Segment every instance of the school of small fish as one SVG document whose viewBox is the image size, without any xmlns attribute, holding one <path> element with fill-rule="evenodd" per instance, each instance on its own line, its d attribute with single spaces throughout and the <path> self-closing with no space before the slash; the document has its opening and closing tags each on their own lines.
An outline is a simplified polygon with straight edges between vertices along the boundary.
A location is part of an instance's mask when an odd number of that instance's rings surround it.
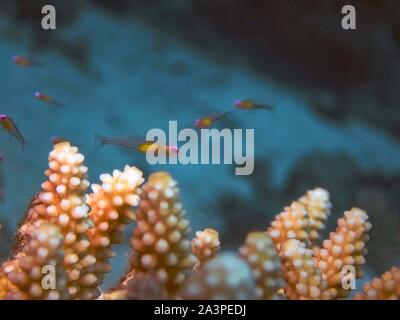
<svg viewBox="0 0 400 320">
<path fill-rule="evenodd" d="M 96 133 L 95 138 L 97 146 L 108 145 L 115 145 L 137 151 L 137 152 L 146 154 L 149 150 L 155 154 L 163 154 L 169 157 L 177 157 L 179 150 L 178 146 L 165 144 L 156 141 L 148 141 L 144 138 L 140 137 L 128 137 L 120 138 L 103 136 Z M 249 99 L 237 99 L 233 105 L 234 109 L 223 112 L 214 112 L 208 115 L 195 119 L 193 124 L 195 128 L 202 129 L 213 127 L 218 122 L 225 119 L 229 119 L 228 116 L 235 111 L 242 110 L 265 110 L 269 111 L 273 109 L 274 105 L 265 104 Z M 4 114 L 0 114 L 0 124 L 6 133 L 18 141 L 22 148 L 26 142 L 24 137 L 16 122 L 10 115 Z M 37 67 L 41 67 L 43 63 L 25 56 L 18 55 L 14 55 L 11 60 L 15 65 L 22 68 Z M 52 96 L 40 91 L 36 91 L 32 96 L 37 100 L 51 106 L 62 107 L 64 104 Z M 69 140 L 63 137 L 51 137 L 51 143 L 56 144 Z M 2 179 L 0 179 L 0 201 L 3 194 Z M 4 156 L 0 149 L 0 164 L 3 164 Z"/>
</svg>

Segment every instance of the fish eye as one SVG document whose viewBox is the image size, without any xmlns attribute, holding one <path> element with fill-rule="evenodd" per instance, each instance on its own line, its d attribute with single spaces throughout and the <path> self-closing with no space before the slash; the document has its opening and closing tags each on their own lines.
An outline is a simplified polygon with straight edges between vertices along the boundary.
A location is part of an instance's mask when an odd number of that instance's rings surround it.
<svg viewBox="0 0 400 320">
<path fill-rule="evenodd" d="M 5 120 L 6 119 L 6 115 L 2 114 L 1 116 L 0 114 L 0 120 Z"/>
<path fill-rule="evenodd" d="M 239 100 L 235 100 L 234 105 L 236 106 L 240 106 L 241 102 L 241 100 L 237 99 Z"/>
</svg>

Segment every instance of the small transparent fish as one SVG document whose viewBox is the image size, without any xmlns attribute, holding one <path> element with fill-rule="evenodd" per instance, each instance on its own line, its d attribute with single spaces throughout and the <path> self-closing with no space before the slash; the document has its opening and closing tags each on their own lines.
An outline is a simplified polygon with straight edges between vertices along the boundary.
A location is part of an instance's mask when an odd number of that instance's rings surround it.
<svg viewBox="0 0 400 320">
<path fill-rule="evenodd" d="M 23 146 L 25 143 L 26 142 L 23 136 L 15 123 L 12 119 L 12 118 L 4 114 L 0 114 L 0 124 L 2 125 L 3 129 L 16 138 L 21 144 Z"/>
<path fill-rule="evenodd" d="M 211 126 L 217 121 L 227 118 L 227 117 L 230 112 L 229 111 L 227 112 L 220 112 L 214 113 L 205 117 L 196 119 L 194 123 L 194 126 L 198 128 L 207 128 Z"/>
<path fill-rule="evenodd" d="M 38 100 L 42 101 L 55 106 L 63 106 L 63 104 L 55 99 L 51 96 L 50 96 L 38 91 L 39 92 L 35 92 L 34 97 Z"/>
<path fill-rule="evenodd" d="M 152 141 L 147 141 L 141 138 L 122 138 L 106 137 L 96 133 L 95 136 L 96 143 L 98 146 L 109 145 L 107 144 L 115 145 L 135 150 L 142 153 L 146 153 L 150 150 L 156 154 L 165 154 L 168 156 L 177 156 L 179 149 L 177 146 L 164 145 L 160 143 Z"/>
<path fill-rule="evenodd" d="M 39 66 L 42 65 L 38 62 L 30 59 L 30 58 L 22 56 L 16 55 L 14 55 L 12 59 L 13 63 L 21 67 L 32 67 Z"/>
<path fill-rule="evenodd" d="M 242 99 L 244 100 L 239 99 L 234 102 L 234 106 L 238 109 L 249 110 L 261 109 L 266 110 L 271 110 L 275 107 L 272 105 L 264 104 L 256 102 L 250 99 Z"/>
</svg>

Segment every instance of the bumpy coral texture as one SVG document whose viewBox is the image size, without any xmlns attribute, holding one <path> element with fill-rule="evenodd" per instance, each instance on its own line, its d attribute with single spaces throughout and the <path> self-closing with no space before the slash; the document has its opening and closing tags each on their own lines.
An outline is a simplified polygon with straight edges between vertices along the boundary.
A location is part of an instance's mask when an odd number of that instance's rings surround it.
<svg viewBox="0 0 400 320">
<path fill-rule="evenodd" d="M 192 250 L 195 256 L 197 257 L 198 261 L 194 267 L 195 270 L 199 270 L 204 263 L 213 258 L 217 255 L 220 250 L 220 246 L 219 235 L 218 231 L 210 228 L 207 228 L 202 231 L 197 231 L 194 238 L 191 243 L 192 245 Z"/>
<path fill-rule="evenodd" d="M 63 259 L 63 238 L 58 227 L 52 224 L 44 223 L 32 232 L 30 243 L 19 252 L 15 258 L 6 262 L 2 265 L 0 273 L 4 274 L 7 280 L 3 279 L 3 285 L 7 281 L 7 291 L 2 298 L 9 299 L 59 299 L 67 297 L 67 282 Z M 48 277 L 43 276 L 48 273 Z"/>
<path fill-rule="evenodd" d="M 286 284 L 284 290 L 285 295 L 290 299 L 330 299 L 335 297 L 335 291 L 328 288 L 321 271 L 316 266 L 313 256 L 312 250 L 307 248 L 305 244 L 296 239 L 289 239 L 281 246 L 280 254 L 282 258 L 283 268 L 283 274 Z"/>
<path fill-rule="evenodd" d="M 277 250 L 279 251 L 281 247 L 287 240 L 291 239 L 295 239 L 304 241 L 308 241 L 309 237 L 308 232 L 310 221 L 307 215 L 306 209 L 301 203 L 294 201 L 290 207 L 285 207 L 283 212 L 276 216 L 274 221 L 271 224 L 267 231 L 270 236 L 274 242 Z"/>
<path fill-rule="evenodd" d="M 264 232 L 252 232 L 249 233 L 243 246 L 239 250 L 240 255 L 249 265 L 256 283 L 256 294 L 258 299 L 270 300 L 279 298 L 278 291 L 284 284 L 281 277 L 281 262 L 279 257 L 275 251 L 274 244 L 270 237 Z"/>
<path fill-rule="evenodd" d="M 369 282 L 365 284 L 363 288 L 363 292 L 355 295 L 354 298 L 356 300 L 400 300 L 400 268 L 392 267 L 389 271 L 385 272 L 380 278 L 376 278 Z"/>
<path fill-rule="evenodd" d="M 128 273 L 116 288 L 101 295 L 100 299 L 164 299 L 179 298 L 202 299 L 275 299 L 283 286 L 285 297 L 289 299 L 336 299 L 344 297 L 350 293 L 350 289 L 343 289 L 343 280 L 347 280 L 348 274 L 343 273 L 343 269 L 354 268 L 357 279 L 363 276 L 362 267 L 365 262 L 366 244 L 371 226 L 366 213 L 362 209 L 353 208 L 338 220 L 338 228 L 318 247 L 319 241 L 331 208 L 328 192 L 320 188 L 311 190 L 294 202 L 275 218 L 267 232 L 251 232 L 237 254 L 232 253 L 218 254 L 220 247 L 217 230 L 209 229 L 197 232 L 191 244 L 189 237 L 189 222 L 185 217 L 176 183 L 168 173 L 161 172 L 151 175 L 145 185 L 141 170 L 127 166 L 122 170 L 100 176 L 101 184 L 92 185 L 92 193 L 85 197 L 85 193 L 89 184 L 86 178 L 87 169 L 83 164 L 84 157 L 66 141 L 55 145 L 49 156 L 49 167 L 45 172 L 47 179 L 42 185 L 42 190 L 32 199 L 24 220 L 17 233 L 11 257 L 0 268 L 0 299 L 96 299 L 100 294 L 99 287 L 106 272 L 110 270 L 109 260 L 114 254 L 111 245 L 123 241 L 122 235 L 125 225 L 136 220 L 136 225 L 131 240 L 132 248 L 131 265 Z M 393 268 L 379 278 L 365 285 L 363 293 L 356 295 L 355 299 L 399 299 L 399 268 Z M 57 284 L 54 290 L 43 284 L 43 269 L 54 266 Z M 192 269 L 197 261 L 196 272 Z M 282 264 L 280 269 L 278 255 Z"/>
<path fill-rule="evenodd" d="M 109 258 L 115 255 L 111 247 L 112 244 L 122 243 L 124 239 L 123 234 L 126 225 L 135 220 L 135 214 L 132 208 L 137 206 L 139 202 L 140 186 L 144 181 L 141 171 L 135 167 L 125 166 L 124 171 L 114 170 L 112 175 L 108 174 L 103 174 L 99 177 L 103 184 L 92 184 L 91 188 L 93 192 L 87 198 L 87 203 L 91 208 L 89 215 L 94 225 L 88 232 L 90 243 L 89 252 L 95 257 L 96 262 L 91 269 L 98 279 L 102 279 L 105 273 L 109 272 L 111 269 L 109 262 Z"/>
<path fill-rule="evenodd" d="M 227 252 L 220 255 L 214 259 L 207 262 L 201 270 L 193 275 L 187 282 L 181 293 L 182 298 L 187 299 L 199 300 L 201 299 L 214 300 L 219 299 L 223 300 L 228 299 L 239 300 L 252 299 L 256 298 L 256 290 L 251 270 L 247 263 L 233 253 Z"/>
<path fill-rule="evenodd" d="M 271 236 L 278 250 L 279 250 L 281 245 L 288 239 L 295 239 L 307 242 L 311 245 L 316 245 L 325 226 L 326 221 L 330 214 L 331 206 L 329 193 L 325 189 L 317 188 L 316 189 L 308 191 L 305 195 L 299 198 L 298 201 L 294 201 L 289 207 L 285 207 L 283 212 L 276 216 L 269 229 L 268 230 L 269 235 Z"/>
<path fill-rule="evenodd" d="M 178 189 L 177 184 L 168 173 L 160 172 L 151 175 L 146 183 L 144 184 L 138 211 L 136 217 L 137 225 L 133 233 L 131 242 L 132 244 L 133 252 L 131 261 L 132 267 L 137 273 L 145 273 L 150 272 L 155 273 L 156 277 L 165 287 L 169 295 L 173 295 L 185 281 L 188 273 L 193 267 L 196 261 L 195 257 L 191 252 L 190 242 L 188 238 L 190 230 L 188 221 L 185 217 L 185 211 L 183 210 Z"/>
<path fill-rule="evenodd" d="M 342 271 L 345 266 L 354 266 L 356 279 L 363 277 L 362 265 L 365 264 L 365 257 L 367 250 L 365 245 L 369 238 L 367 232 L 371 229 L 371 225 L 368 220 L 368 216 L 365 211 L 355 208 L 345 212 L 343 217 L 338 220 L 338 226 L 335 232 L 331 232 L 328 239 L 323 241 L 323 248 L 315 248 L 314 253 L 318 268 L 322 271 L 329 287 L 336 288 L 338 297 L 345 297 L 350 291 L 350 289 L 343 289 L 342 286 L 343 275 Z"/>
<path fill-rule="evenodd" d="M 43 191 L 38 194 L 36 206 L 32 207 L 28 215 L 26 222 L 28 226 L 33 222 L 44 221 L 58 225 L 64 238 L 64 266 L 68 276 L 68 288 L 69 298 L 91 299 L 98 296 L 99 292 L 96 288 L 98 279 L 89 269 L 96 261 L 95 257 L 88 253 L 89 241 L 87 233 L 92 224 L 88 216 L 88 207 L 85 203 L 84 194 L 90 183 L 85 179 L 87 171 L 87 167 L 83 166 L 84 156 L 78 152 L 77 147 L 71 146 L 69 142 L 63 142 L 55 145 L 53 150 L 49 155 L 49 168 L 44 172 L 48 179 L 42 183 L 42 187 Z M 24 224 L 21 228 L 23 233 L 25 227 Z"/>
<path fill-rule="evenodd" d="M 332 206 L 330 200 L 330 196 L 327 190 L 321 188 L 317 188 L 307 192 L 305 195 L 299 198 L 298 202 L 305 206 L 306 211 L 310 221 L 309 220 L 308 234 L 310 242 L 315 245 L 321 237 L 321 233 L 325 227 L 326 222 L 330 214 Z"/>
</svg>

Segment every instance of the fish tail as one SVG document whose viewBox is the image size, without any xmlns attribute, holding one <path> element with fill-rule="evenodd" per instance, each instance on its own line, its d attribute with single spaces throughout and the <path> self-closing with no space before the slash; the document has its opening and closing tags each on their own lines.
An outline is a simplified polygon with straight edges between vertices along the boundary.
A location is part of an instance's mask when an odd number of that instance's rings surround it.
<svg viewBox="0 0 400 320">
<path fill-rule="evenodd" d="M 100 148 L 106 144 L 105 141 L 106 137 L 96 132 L 95 134 L 94 132 L 95 141 L 95 145 L 96 149 L 99 149 Z"/>
</svg>

